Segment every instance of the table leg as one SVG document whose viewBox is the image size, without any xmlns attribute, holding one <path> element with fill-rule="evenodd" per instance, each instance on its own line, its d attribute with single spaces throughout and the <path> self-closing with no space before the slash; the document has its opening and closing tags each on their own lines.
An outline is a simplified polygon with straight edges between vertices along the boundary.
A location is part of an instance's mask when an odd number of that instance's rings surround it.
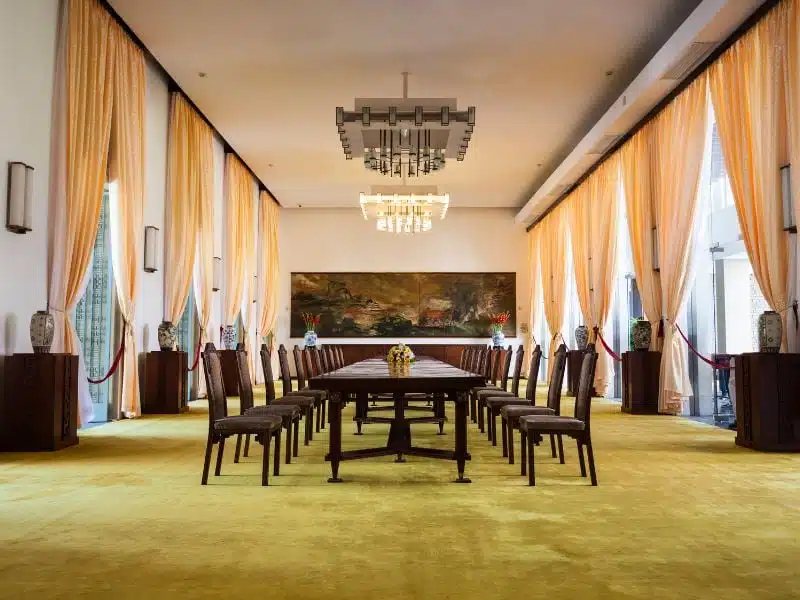
<svg viewBox="0 0 800 600">
<path fill-rule="evenodd" d="M 458 469 L 458 478 L 454 481 L 457 483 L 472 483 L 469 478 L 464 477 L 465 466 L 468 455 L 467 442 L 467 405 L 468 399 L 466 395 L 462 393 L 455 393 L 451 392 L 449 395 L 451 399 L 455 401 L 455 452 Z"/>
<path fill-rule="evenodd" d="M 330 421 L 329 448 L 329 457 L 331 464 L 331 470 L 332 476 L 328 479 L 328 483 L 341 483 L 342 479 L 339 476 L 339 465 L 341 457 L 342 404 L 342 394 L 338 392 L 330 392 L 329 399 L 329 410 L 328 410 Z"/>
<path fill-rule="evenodd" d="M 388 447 L 394 449 L 408 449 L 411 444 L 411 435 L 410 424 L 406 421 L 404 412 L 406 404 L 405 393 L 396 391 L 393 395 L 395 412 L 393 421 L 390 426 L 389 437 L 387 444 Z M 407 462 L 402 451 L 398 451 L 395 462 L 400 463 Z"/>
</svg>

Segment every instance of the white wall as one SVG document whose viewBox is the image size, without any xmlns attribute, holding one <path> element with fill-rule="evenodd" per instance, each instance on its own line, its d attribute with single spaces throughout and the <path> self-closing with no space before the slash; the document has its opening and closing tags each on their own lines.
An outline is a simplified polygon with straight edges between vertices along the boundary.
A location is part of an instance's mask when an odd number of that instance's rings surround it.
<svg viewBox="0 0 800 600">
<path fill-rule="evenodd" d="M 47 307 L 47 254 L 49 165 L 52 96 L 58 7 L 57 0 L 41 0 L 31 1 L 3 0 L 0 4 L 0 194 L 0 302 L 0 354 L 32 351 L 28 331 L 31 314 Z M 32 231 L 24 235 L 11 233 L 5 229 L 6 213 L 7 165 L 8 161 L 21 161 L 35 167 Z"/>
<path fill-rule="evenodd" d="M 522 308 L 528 305 L 527 238 L 523 227 L 514 224 L 514 209 L 450 209 L 444 221 L 435 221 L 431 232 L 407 236 L 377 232 L 374 221 L 364 221 L 359 208 L 351 209 L 285 209 L 281 211 L 280 238 L 281 289 L 277 331 L 277 343 L 294 344 L 301 341 L 289 338 L 290 304 L 290 277 L 292 272 L 517 272 L 517 327 L 528 321 L 528 311 Z M 342 343 L 380 343 L 384 341 L 376 338 L 325 339 L 321 342 Z M 485 337 L 477 339 L 458 339 L 458 343 L 489 343 L 488 331 Z M 426 338 L 424 343 L 453 343 L 454 339 Z M 507 342 L 516 344 L 523 340 L 519 338 L 507 338 Z M 392 341 L 421 341 L 397 339 Z"/>
<path fill-rule="evenodd" d="M 146 68 L 145 182 L 145 194 L 143 218 L 145 226 L 154 226 L 160 229 L 159 270 L 153 273 L 141 272 L 136 316 L 137 330 L 136 335 L 138 351 L 142 353 L 149 351 L 158 350 L 157 327 L 163 319 L 165 210 L 167 183 L 167 152 L 169 117 L 169 96 L 167 79 L 157 65 L 148 61 Z"/>
</svg>

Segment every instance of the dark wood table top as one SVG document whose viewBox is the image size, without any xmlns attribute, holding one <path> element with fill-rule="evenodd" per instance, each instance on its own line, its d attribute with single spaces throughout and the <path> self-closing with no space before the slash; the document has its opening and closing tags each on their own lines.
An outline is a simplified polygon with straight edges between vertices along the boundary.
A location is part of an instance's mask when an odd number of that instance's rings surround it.
<svg viewBox="0 0 800 600">
<path fill-rule="evenodd" d="M 462 392 L 484 384 L 485 380 L 483 376 L 463 370 L 436 359 L 427 357 L 419 357 L 416 362 L 406 367 L 392 367 L 383 359 L 368 359 L 308 380 L 310 388 L 334 391 L 382 393 L 399 392 L 405 393 L 422 392 L 434 393 L 439 392 Z"/>
</svg>

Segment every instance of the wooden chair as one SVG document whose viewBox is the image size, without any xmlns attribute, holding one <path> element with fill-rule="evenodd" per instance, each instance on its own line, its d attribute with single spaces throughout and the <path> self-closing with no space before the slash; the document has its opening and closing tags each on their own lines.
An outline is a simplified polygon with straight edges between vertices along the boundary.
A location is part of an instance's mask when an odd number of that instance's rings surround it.
<svg viewBox="0 0 800 600">
<path fill-rule="evenodd" d="M 308 445 L 313 439 L 314 410 L 317 405 L 317 401 L 313 394 L 302 392 L 293 392 L 288 362 L 287 353 L 285 347 L 281 344 L 278 350 L 278 355 L 280 371 L 280 376 L 284 393 L 282 398 L 275 398 L 274 383 L 271 391 L 267 389 L 267 399 L 269 404 L 283 403 L 284 404 L 299 404 L 304 410 L 305 430 L 304 441 L 304 445 Z M 271 375 L 271 361 L 267 356 L 262 355 L 262 363 L 265 369 L 265 377 L 267 367 Z"/>
<path fill-rule="evenodd" d="M 218 445 L 215 476 L 220 476 L 224 449 L 226 439 L 232 435 L 251 434 L 256 436 L 256 440 L 264 446 L 262 469 L 262 485 L 267 486 L 269 482 L 269 466 L 270 442 L 274 437 L 275 443 L 274 474 L 278 475 L 280 467 L 280 453 L 282 421 L 280 417 L 272 415 L 253 416 L 249 415 L 227 416 L 227 400 L 223 383 L 220 357 L 212 343 L 207 343 L 202 356 L 207 388 L 209 411 L 209 427 L 201 485 L 207 485 L 211 457 L 214 445 Z"/>
<path fill-rule="evenodd" d="M 563 434 L 577 440 L 581 476 L 586 478 L 586 467 L 583 454 L 583 446 L 586 446 L 590 473 L 591 485 L 596 486 L 597 482 L 591 437 L 590 425 L 592 392 L 597 360 L 593 345 L 589 345 L 583 358 L 578 392 L 575 403 L 574 417 L 551 415 L 534 415 L 521 417 L 519 426 L 522 440 L 522 447 L 527 450 L 528 475 L 530 487 L 535 485 L 534 439 L 538 436 L 546 434 L 558 436 L 559 444 L 560 463 L 564 464 L 563 446 L 561 441 Z"/>
<path fill-rule="evenodd" d="M 247 353 L 242 349 L 237 349 L 236 353 L 239 381 L 240 415 L 274 415 L 280 417 L 282 421 L 282 425 L 286 432 L 285 463 L 290 465 L 293 452 L 296 457 L 298 451 L 299 423 L 304 410 L 299 404 L 270 404 L 254 406 L 252 382 L 250 375 Z M 234 462 L 238 464 L 242 443 L 242 434 L 238 434 Z M 250 439 L 250 435 L 245 433 L 244 457 L 248 457 Z M 294 447 L 292 443 L 292 432 L 294 428 Z"/>
<path fill-rule="evenodd" d="M 478 402 L 477 398 L 478 392 L 486 390 L 497 390 L 497 374 L 498 370 L 495 366 L 499 364 L 501 352 L 500 348 L 489 348 L 484 355 L 481 372 L 488 383 L 484 386 L 477 387 L 470 390 L 470 411 L 476 414 L 478 426 L 481 433 L 485 433 L 485 424 L 483 412 L 478 407 Z"/>
<path fill-rule="evenodd" d="M 524 358 L 524 347 L 521 343 L 516 352 L 514 375 L 512 381 L 511 390 L 507 392 L 508 380 L 508 373 L 510 369 L 510 362 L 511 354 L 510 347 L 507 352 L 503 375 L 499 386 L 494 388 L 490 387 L 477 393 L 477 403 L 479 412 L 485 410 L 486 414 L 487 427 L 489 440 L 496 446 L 496 428 L 493 423 L 492 418 L 492 412 L 488 404 L 488 399 L 501 397 L 518 398 L 519 390 L 519 385 Z"/>
<path fill-rule="evenodd" d="M 315 407 L 317 411 L 316 428 L 316 432 L 320 432 L 324 427 L 325 419 L 327 392 L 323 390 L 312 390 L 308 388 L 306 373 L 310 376 L 322 375 L 320 363 L 319 368 L 313 358 L 312 350 L 308 348 L 301 350 L 296 344 L 293 349 L 293 353 L 298 383 L 298 389 L 297 393 L 303 394 L 308 393 L 315 398 Z M 311 369 L 307 371 L 305 365 L 312 365 Z"/>
<path fill-rule="evenodd" d="M 338 370 L 340 367 L 338 364 L 338 362 L 334 348 L 331 346 L 326 346 L 326 350 L 328 354 L 328 360 L 330 367 L 330 371 Z"/>
<path fill-rule="evenodd" d="M 329 363 L 329 359 L 326 346 L 317 349 L 320 358 L 322 370 L 323 373 L 327 373 L 333 370 L 332 364 Z"/>
<path fill-rule="evenodd" d="M 462 350 L 460 355 L 459 366 L 460 370 L 466 370 L 467 365 L 469 360 L 470 352 L 470 346 L 465 346 Z"/>
<path fill-rule="evenodd" d="M 475 395 L 478 414 L 479 426 L 483 432 L 483 427 L 484 421 L 483 414 L 486 409 L 486 398 L 495 393 L 508 393 L 508 381 L 511 362 L 513 353 L 510 345 L 507 349 L 495 352 L 493 356 L 494 364 L 491 383 L 483 388 L 476 388 Z M 488 427 L 488 439 L 496 445 L 491 427 Z M 521 344 L 518 351 L 518 356 L 522 356 L 523 348 Z"/>
<path fill-rule="evenodd" d="M 501 428 L 507 432 L 507 451 L 510 464 L 514 464 L 514 446 L 513 433 L 519 427 L 519 418 L 529 415 L 560 415 L 564 375 L 566 370 L 567 356 L 567 347 L 563 343 L 556 351 L 548 389 L 547 402 L 546 406 L 540 407 L 535 406 L 535 392 L 531 397 L 530 403 L 517 403 L 507 402 L 499 409 L 502 422 Z M 549 436 L 552 455 L 555 459 L 556 455 L 555 436 Z M 521 465 L 521 474 L 526 475 L 526 466 L 524 460 Z M 558 447 L 563 450 L 560 438 Z M 530 369 L 533 371 L 533 364 Z M 522 450 L 524 456 L 524 448 Z"/>
</svg>

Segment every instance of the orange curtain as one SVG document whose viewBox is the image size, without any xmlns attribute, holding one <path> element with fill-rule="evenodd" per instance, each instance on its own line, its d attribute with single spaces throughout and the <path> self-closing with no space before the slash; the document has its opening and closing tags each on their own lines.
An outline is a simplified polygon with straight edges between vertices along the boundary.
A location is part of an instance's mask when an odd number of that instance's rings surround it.
<svg viewBox="0 0 800 600">
<path fill-rule="evenodd" d="M 63 7 L 56 70 L 56 100 L 54 111 L 53 161 L 51 179 L 51 211 L 49 255 L 50 264 L 48 306 L 54 317 L 55 327 L 53 351 L 82 355 L 78 338 L 69 315 L 82 295 L 97 231 L 107 169 L 112 116 L 114 40 L 110 34 L 111 16 L 94 0 L 67 0 Z M 82 359 L 79 380 L 80 421 L 85 424 L 92 417 L 92 405 Z"/>
<path fill-rule="evenodd" d="M 280 213 L 280 208 L 266 191 L 261 191 L 259 205 L 259 242 L 260 262 L 259 271 L 261 275 L 258 279 L 258 335 L 263 337 L 273 332 L 277 318 L 278 312 L 280 273 L 278 236 Z"/>
<path fill-rule="evenodd" d="M 800 223 L 800 3 L 796 0 L 787 0 L 787 22 L 788 26 L 787 53 L 787 113 L 789 125 L 789 138 L 790 159 L 792 166 L 792 195 L 794 202 L 796 223 Z"/>
<path fill-rule="evenodd" d="M 684 304 L 693 279 L 693 254 L 697 228 L 697 194 L 705 144 L 708 111 L 707 78 L 703 75 L 697 79 L 655 118 L 657 149 L 655 193 L 658 231 L 658 246 L 662 293 L 662 312 L 665 322 L 660 378 L 659 411 L 665 413 L 678 414 L 681 410 L 681 398 L 691 396 L 693 392 L 687 373 L 687 350 L 676 329 L 675 323 Z"/>
<path fill-rule="evenodd" d="M 112 123 L 110 157 L 110 178 L 116 188 L 116 194 L 110 194 L 110 218 L 111 250 L 118 305 L 124 324 L 124 351 L 122 365 L 121 410 L 126 417 L 141 415 L 135 327 L 136 301 L 143 257 L 144 156 L 145 98 L 145 59 L 142 51 L 115 22 L 110 31 L 115 44 L 114 63 Z"/>
<path fill-rule="evenodd" d="M 724 53 L 710 69 L 710 85 L 720 138 L 744 242 L 757 282 L 770 308 L 780 313 L 783 319 L 789 304 L 788 289 L 789 266 L 788 259 L 789 236 L 783 231 L 783 211 L 781 189 L 780 168 L 784 162 L 781 149 L 786 147 L 785 99 L 787 34 L 790 5 L 785 2 L 776 6 L 753 28 Z M 785 350 L 787 326 L 784 321 L 782 346 Z M 797 169 L 792 178 L 799 178 Z"/>
<path fill-rule="evenodd" d="M 224 325 L 233 325 L 244 301 L 244 295 L 248 288 L 247 271 L 252 225 L 253 180 L 246 168 L 234 154 L 226 154 L 225 186 L 226 233 L 224 262 L 225 266 L 225 295 L 223 313 Z"/>
<path fill-rule="evenodd" d="M 551 336 L 550 345 L 550 358 L 548 362 L 548 381 L 552 368 L 554 355 L 559 343 L 564 317 L 566 287 L 565 283 L 567 237 L 566 221 L 568 206 L 562 203 L 551 211 L 537 226 L 541 230 L 540 245 L 541 279 L 544 302 L 544 310 L 545 316 Z"/>
<path fill-rule="evenodd" d="M 165 224 L 164 247 L 165 254 L 164 275 L 164 320 L 177 324 L 182 316 L 192 282 L 194 264 L 198 246 L 196 242 L 199 228 L 199 191 L 202 184 L 200 171 L 198 130 L 206 126 L 182 94 L 176 91 L 171 98 L 168 157 L 168 191 Z"/>
<path fill-rule="evenodd" d="M 619 154 L 615 154 L 598 167 L 567 200 L 570 236 L 577 293 L 584 320 L 591 333 L 591 341 L 596 341 L 595 328 L 602 334 L 612 303 L 615 277 L 617 238 L 617 200 L 620 162 Z M 594 385 L 598 394 L 605 397 L 611 380 L 610 358 L 600 345 Z"/>
<path fill-rule="evenodd" d="M 621 167 L 624 186 L 625 202 L 634 271 L 645 317 L 651 322 L 655 334 L 662 317 L 662 294 L 660 273 L 653 268 L 653 236 L 657 226 L 658 213 L 655 209 L 655 195 L 654 188 L 656 161 L 655 123 L 651 121 L 632 137 L 620 150 Z M 651 349 L 659 351 L 661 338 L 657 335 L 652 335 Z"/>
<path fill-rule="evenodd" d="M 526 355 L 526 373 L 530 363 L 529 363 L 532 353 L 537 341 L 535 339 L 536 321 L 538 314 L 538 310 L 542 292 L 541 277 L 540 243 L 541 233 L 541 227 L 536 227 L 529 232 L 529 274 L 530 278 L 529 297 L 530 305 L 529 320 L 528 351 Z"/>
</svg>

